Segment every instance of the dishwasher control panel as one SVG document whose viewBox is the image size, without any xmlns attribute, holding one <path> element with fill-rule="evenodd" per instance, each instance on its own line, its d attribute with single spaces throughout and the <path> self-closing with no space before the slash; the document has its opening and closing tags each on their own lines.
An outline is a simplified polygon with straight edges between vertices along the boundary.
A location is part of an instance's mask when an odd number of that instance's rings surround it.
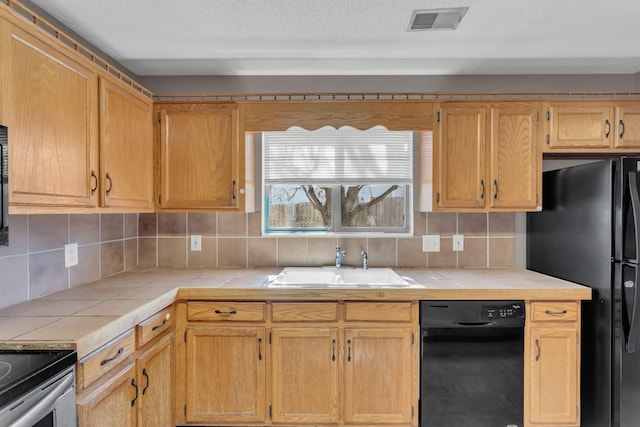
<svg viewBox="0 0 640 427">
<path fill-rule="evenodd" d="M 484 305 L 481 307 L 480 318 L 481 321 L 491 321 L 503 319 L 507 319 L 524 318 L 524 307 L 522 303 L 509 303 L 502 305 Z"/>
</svg>

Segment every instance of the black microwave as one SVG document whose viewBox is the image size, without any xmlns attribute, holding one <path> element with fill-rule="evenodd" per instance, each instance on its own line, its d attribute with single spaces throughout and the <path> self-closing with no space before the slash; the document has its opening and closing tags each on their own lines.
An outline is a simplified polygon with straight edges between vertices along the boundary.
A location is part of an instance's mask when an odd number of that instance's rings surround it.
<svg viewBox="0 0 640 427">
<path fill-rule="evenodd" d="M 0 174 L 1 178 L 0 195 L 0 246 L 8 246 L 9 242 L 9 229 L 8 225 L 9 221 L 8 209 L 9 199 L 8 176 L 8 131 L 7 127 L 0 125 L 0 151 L 1 155 L 0 162 Z"/>
</svg>

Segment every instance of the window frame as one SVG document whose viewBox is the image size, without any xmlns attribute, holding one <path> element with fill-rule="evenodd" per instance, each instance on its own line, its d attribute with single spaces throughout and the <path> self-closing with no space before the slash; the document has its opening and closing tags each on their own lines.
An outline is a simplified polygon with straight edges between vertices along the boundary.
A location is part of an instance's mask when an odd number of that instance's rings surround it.
<svg viewBox="0 0 640 427">
<path fill-rule="evenodd" d="M 269 228 L 268 221 L 270 208 L 267 196 L 267 186 L 272 185 L 288 185 L 293 186 L 310 184 L 302 182 L 297 183 L 289 182 L 265 182 L 265 165 L 264 146 L 261 150 L 260 163 L 262 177 L 260 187 L 262 212 L 261 217 L 261 231 L 263 236 L 314 237 L 344 236 L 373 237 L 413 237 L 414 193 L 416 178 L 416 171 L 415 167 L 416 157 L 416 143 L 415 132 L 409 131 L 412 135 L 411 140 L 411 178 L 409 182 L 394 183 L 376 182 L 359 182 L 351 185 L 397 185 L 404 188 L 404 227 L 350 227 L 342 225 L 342 188 L 350 186 L 345 182 L 334 182 L 326 184 L 314 184 L 332 188 L 331 225 L 326 228 L 322 227 L 303 229 L 281 228 Z M 261 145 L 265 143 L 264 135 L 260 134 Z"/>
</svg>

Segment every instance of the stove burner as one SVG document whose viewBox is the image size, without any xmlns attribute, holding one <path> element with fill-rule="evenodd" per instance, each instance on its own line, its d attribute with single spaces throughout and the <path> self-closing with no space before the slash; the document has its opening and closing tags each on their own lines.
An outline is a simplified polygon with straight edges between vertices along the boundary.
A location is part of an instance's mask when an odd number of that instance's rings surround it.
<svg viewBox="0 0 640 427">
<path fill-rule="evenodd" d="M 0 381 L 10 373 L 12 368 L 10 364 L 5 362 L 0 361 Z"/>
</svg>

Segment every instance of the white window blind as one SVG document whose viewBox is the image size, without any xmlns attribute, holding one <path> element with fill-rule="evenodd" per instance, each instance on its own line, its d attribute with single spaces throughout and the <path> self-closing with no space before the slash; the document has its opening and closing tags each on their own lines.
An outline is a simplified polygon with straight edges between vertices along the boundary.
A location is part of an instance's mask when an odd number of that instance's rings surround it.
<svg viewBox="0 0 640 427">
<path fill-rule="evenodd" d="M 265 132 L 263 136 L 263 159 L 265 183 L 331 184 L 368 183 L 383 183 L 410 184 L 413 178 L 412 165 L 412 132 L 389 131 L 379 125 L 366 131 L 362 131 L 349 127 L 338 128 L 327 127 L 312 131 L 295 127 L 283 132 Z"/>
</svg>

